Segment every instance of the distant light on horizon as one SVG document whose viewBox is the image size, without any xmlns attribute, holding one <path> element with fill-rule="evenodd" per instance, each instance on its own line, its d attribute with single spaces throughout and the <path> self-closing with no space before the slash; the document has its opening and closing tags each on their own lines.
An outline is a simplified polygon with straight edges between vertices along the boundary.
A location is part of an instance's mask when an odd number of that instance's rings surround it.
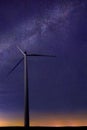
<svg viewBox="0 0 87 130">
<path fill-rule="evenodd" d="M 40 114 L 41 115 L 35 114 L 37 115 L 34 115 L 30 117 L 30 126 L 42 126 L 57 127 L 70 126 L 74 127 L 75 126 L 87 126 L 87 116 L 83 115 L 76 115 L 70 114 L 72 115 L 68 114 L 70 115 L 66 114 L 68 115 L 54 115 L 44 114 L 46 115 Z M 23 117 L 13 118 L 9 118 L 1 117 L 0 115 L 0 127 L 7 126 L 24 126 Z"/>
</svg>

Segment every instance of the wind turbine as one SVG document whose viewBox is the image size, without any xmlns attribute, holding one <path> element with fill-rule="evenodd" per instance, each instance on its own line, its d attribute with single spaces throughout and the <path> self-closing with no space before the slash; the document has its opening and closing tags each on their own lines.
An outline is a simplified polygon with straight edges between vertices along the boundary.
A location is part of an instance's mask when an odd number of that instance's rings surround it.
<svg viewBox="0 0 87 130">
<path fill-rule="evenodd" d="M 21 62 L 21 60 L 22 62 L 24 58 L 24 102 L 25 100 L 24 104 L 25 102 L 24 108 L 25 106 L 24 120 L 24 127 L 28 128 L 30 126 L 29 121 L 29 96 L 28 92 L 29 94 L 28 87 L 28 65 L 27 58 L 28 56 L 35 57 L 37 56 L 40 57 L 38 56 L 43 57 L 57 57 L 52 55 L 38 54 L 27 54 L 26 50 L 24 53 L 22 49 L 17 46 L 18 50 L 20 51 L 23 56 L 23 57 L 12 69 L 9 73 L 10 75 L 12 73 Z"/>
</svg>

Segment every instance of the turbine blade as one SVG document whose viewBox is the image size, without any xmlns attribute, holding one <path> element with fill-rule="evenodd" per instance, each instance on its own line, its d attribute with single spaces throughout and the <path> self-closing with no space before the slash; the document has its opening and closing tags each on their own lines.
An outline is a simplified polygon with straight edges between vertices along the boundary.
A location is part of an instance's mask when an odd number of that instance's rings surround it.
<svg viewBox="0 0 87 130">
<path fill-rule="evenodd" d="M 17 46 L 18 50 L 24 55 L 26 54 L 21 50 L 23 49 L 21 49 Z"/>
<path fill-rule="evenodd" d="M 18 65 L 22 62 L 23 58 L 12 68 L 12 70 L 7 74 L 9 75 L 15 70 Z"/>
<path fill-rule="evenodd" d="M 37 56 L 48 57 L 57 57 L 53 55 L 49 55 L 41 54 L 30 54 L 26 56 Z"/>
</svg>

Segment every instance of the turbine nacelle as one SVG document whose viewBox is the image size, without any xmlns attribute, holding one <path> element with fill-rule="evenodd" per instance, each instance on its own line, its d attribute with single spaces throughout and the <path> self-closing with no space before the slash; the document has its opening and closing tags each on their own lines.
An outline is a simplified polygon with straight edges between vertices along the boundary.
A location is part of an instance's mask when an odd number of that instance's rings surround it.
<svg viewBox="0 0 87 130">
<path fill-rule="evenodd" d="M 25 55 L 28 56 L 36 56 L 49 57 L 57 57 L 53 55 L 41 54 L 34 54 L 36 53 L 31 54 L 27 54 L 27 52 L 25 50 L 23 53 L 23 50 L 17 46 L 18 50 L 25 56 Z"/>
</svg>

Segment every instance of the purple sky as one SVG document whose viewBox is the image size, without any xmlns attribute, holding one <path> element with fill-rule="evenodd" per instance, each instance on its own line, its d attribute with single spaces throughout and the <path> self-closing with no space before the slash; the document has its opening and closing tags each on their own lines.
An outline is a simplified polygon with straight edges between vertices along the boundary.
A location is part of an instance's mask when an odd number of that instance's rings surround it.
<svg viewBox="0 0 87 130">
<path fill-rule="evenodd" d="M 25 0 L 0 0 L 0 112 L 23 112 L 24 106 L 24 102 L 23 98 L 24 94 L 23 77 L 23 61 L 8 78 L 6 75 L 12 68 L 22 57 L 22 56 L 16 47 L 16 45 L 20 46 L 24 51 L 25 49 L 28 53 L 51 54 L 56 55 L 56 58 L 39 58 L 37 57 L 28 59 L 29 67 L 29 82 L 30 112 L 54 112 L 52 113 L 60 112 L 69 112 L 86 111 L 87 109 L 87 49 L 87 1 L 85 0 Z"/>
</svg>

